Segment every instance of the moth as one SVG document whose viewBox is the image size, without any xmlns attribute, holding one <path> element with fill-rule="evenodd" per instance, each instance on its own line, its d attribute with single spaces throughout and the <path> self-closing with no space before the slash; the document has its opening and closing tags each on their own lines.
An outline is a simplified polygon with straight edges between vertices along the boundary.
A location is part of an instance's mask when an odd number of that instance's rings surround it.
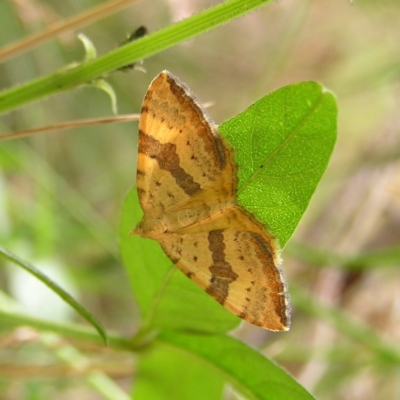
<svg viewBox="0 0 400 400">
<path fill-rule="evenodd" d="M 151 83 L 143 101 L 139 123 L 137 179 L 137 190 L 144 216 L 132 234 L 156 240 L 173 263 L 188 277 L 227 309 L 241 318 L 257 326 L 274 331 L 287 331 L 290 325 L 290 308 L 286 284 L 280 266 L 281 262 L 278 243 L 269 230 L 237 202 L 238 169 L 234 159 L 234 151 L 219 133 L 216 125 L 207 114 L 188 87 L 168 71 L 162 71 Z"/>
</svg>

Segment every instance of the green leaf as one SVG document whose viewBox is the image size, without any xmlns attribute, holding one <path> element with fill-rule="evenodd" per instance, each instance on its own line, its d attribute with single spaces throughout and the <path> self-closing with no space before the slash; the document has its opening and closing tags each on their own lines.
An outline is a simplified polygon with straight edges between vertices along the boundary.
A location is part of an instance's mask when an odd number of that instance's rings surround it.
<svg viewBox="0 0 400 400">
<path fill-rule="evenodd" d="M 171 345 L 204 362 L 215 371 L 220 374 L 240 392 L 249 399 L 272 399 L 276 400 L 283 399 L 310 400 L 314 398 L 284 370 L 256 351 L 239 341 L 231 337 L 223 335 L 191 335 L 175 332 L 162 332 L 157 340 Z M 202 385 L 202 379 L 200 375 L 198 385 Z"/>
<path fill-rule="evenodd" d="M 236 151 L 236 160 L 239 166 L 239 201 L 260 220 L 269 226 L 283 246 L 295 229 L 327 165 L 336 138 L 336 104 L 333 96 L 316 83 L 309 82 L 285 87 L 261 99 L 244 112 L 224 123 L 220 129 Z M 138 237 L 129 235 L 141 218 L 142 214 L 135 190 L 127 198 L 122 212 L 120 236 L 122 258 L 127 269 L 129 277 L 147 328 L 188 329 L 205 332 L 224 332 L 236 326 L 239 320 L 228 313 L 212 299 L 179 272 L 164 253 L 156 242 Z"/>
<path fill-rule="evenodd" d="M 272 230 L 283 248 L 298 224 L 322 175 L 326 168 L 336 140 L 336 126 L 337 110 L 335 98 L 320 85 L 313 82 L 305 82 L 284 87 L 264 97 L 240 114 L 222 124 L 219 129 L 235 150 L 236 161 L 239 167 L 239 192 L 238 199 L 241 204 Z"/>
<path fill-rule="evenodd" d="M 18 265 L 34 276 L 52 290 L 56 294 L 60 297 L 74 309 L 89 323 L 95 328 L 104 341 L 105 344 L 107 344 L 107 335 L 99 321 L 87 310 L 79 303 L 68 293 L 57 284 L 37 269 L 31 264 L 21 259 L 14 254 L 8 250 L 0 246 L 0 254 L 13 263 Z"/>
<path fill-rule="evenodd" d="M 199 363 L 197 359 L 192 359 L 187 351 L 182 351 L 158 341 L 157 344 L 148 347 L 140 354 L 140 358 L 138 366 L 138 372 L 135 378 L 134 397 L 135 400 L 168 400 L 172 399 L 187 400 L 221 400 L 224 384 L 223 375 L 217 374 L 204 363 Z"/>
<path fill-rule="evenodd" d="M 241 322 L 239 318 L 228 312 L 212 298 L 179 271 L 164 253 L 158 243 L 149 239 L 144 239 L 138 236 L 130 236 L 129 234 L 136 226 L 143 214 L 138 201 L 136 188 L 133 188 L 126 198 L 122 210 L 120 229 L 120 249 L 123 262 L 126 268 L 133 292 L 135 296 L 144 321 L 145 329 L 155 328 L 162 329 L 174 329 L 198 331 L 212 333 L 225 332 L 234 328 Z"/>
</svg>

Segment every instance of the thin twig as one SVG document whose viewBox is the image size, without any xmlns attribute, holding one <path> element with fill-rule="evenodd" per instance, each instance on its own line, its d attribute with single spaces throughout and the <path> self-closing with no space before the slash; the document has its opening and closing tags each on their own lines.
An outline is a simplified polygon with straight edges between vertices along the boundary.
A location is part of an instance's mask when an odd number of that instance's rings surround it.
<svg viewBox="0 0 400 400">
<path fill-rule="evenodd" d="M 0 141 L 10 140 L 49 132 L 56 131 L 64 130 L 74 128 L 100 124 L 113 123 L 125 122 L 138 121 L 140 114 L 131 114 L 129 115 L 125 115 L 109 117 L 101 118 L 88 119 L 65 122 L 59 124 L 46 126 L 14 132 L 3 134 L 0 135 Z"/>
<path fill-rule="evenodd" d="M 33 34 L 0 49 L 0 61 L 3 62 L 24 52 L 35 47 L 44 42 L 51 39 L 60 34 L 66 31 L 73 30 L 81 27 L 117 12 L 140 0 L 113 0 L 92 8 L 69 19 L 58 21 L 48 27 L 48 28 L 41 32 Z"/>
</svg>

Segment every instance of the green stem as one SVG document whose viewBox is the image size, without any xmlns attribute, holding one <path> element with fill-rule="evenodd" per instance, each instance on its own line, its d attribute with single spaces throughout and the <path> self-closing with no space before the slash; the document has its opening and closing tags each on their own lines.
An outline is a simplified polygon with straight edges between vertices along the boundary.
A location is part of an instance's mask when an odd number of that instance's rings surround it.
<svg viewBox="0 0 400 400">
<path fill-rule="evenodd" d="M 104 345 L 104 342 L 95 330 L 74 324 L 66 324 L 44 320 L 14 312 L 12 313 L 0 310 L 0 326 L 7 327 L 29 326 L 42 331 L 49 331 L 54 332 L 64 337 L 80 341 L 84 341 L 100 345 Z M 120 350 L 131 351 L 135 350 L 130 340 L 117 335 L 107 333 L 108 341 L 108 347 Z"/>
<path fill-rule="evenodd" d="M 89 62 L 60 70 L 54 73 L 9 90 L 0 93 L 0 114 L 11 110 L 33 101 L 86 84 L 105 75 L 110 72 L 139 60 L 143 59 L 191 38 L 228 22 L 273 1 L 271 0 L 228 0 L 204 11 L 161 30 L 119 48 L 103 56 Z"/>
<path fill-rule="evenodd" d="M 67 292 L 57 284 L 35 267 L 31 264 L 21 259 L 14 254 L 8 250 L 0 246 L 0 254 L 5 258 L 15 264 L 19 266 L 42 282 L 44 284 L 60 297 L 73 308 L 85 319 L 95 327 L 99 334 L 103 339 L 105 344 L 107 344 L 107 337 L 105 332 L 99 321 L 87 310 L 79 303 Z"/>
</svg>

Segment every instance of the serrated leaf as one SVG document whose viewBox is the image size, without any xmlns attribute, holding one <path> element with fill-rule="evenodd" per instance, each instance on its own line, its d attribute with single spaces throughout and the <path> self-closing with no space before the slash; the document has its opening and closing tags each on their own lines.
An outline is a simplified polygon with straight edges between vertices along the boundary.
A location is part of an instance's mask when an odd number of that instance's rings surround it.
<svg viewBox="0 0 400 400">
<path fill-rule="evenodd" d="M 313 82 L 305 82 L 284 87 L 264 97 L 240 114 L 222 124 L 219 129 L 234 149 L 236 161 L 239 167 L 239 188 L 238 199 L 241 204 L 271 229 L 283 248 L 299 222 L 323 173 L 326 168 L 336 140 L 336 127 L 337 109 L 335 100 L 332 94 L 324 90 L 321 85 Z"/>
<path fill-rule="evenodd" d="M 165 254 L 157 242 L 137 236 L 130 236 L 129 234 L 140 220 L 143 214 L 138 201 L 136 188 L 133 188 L 126 198 L 122 210 L 120 229 L 120 250 L 122 259 L 127 271 L 131 286 L 141 312 L 144 323 L 150 324 L 149 328 L 189 330 L 212 333 L 225 332 L 234 328 L 239 324 L 241 320 L 226 310 L 207 294 L 179 271 Z"/>
</svg>

